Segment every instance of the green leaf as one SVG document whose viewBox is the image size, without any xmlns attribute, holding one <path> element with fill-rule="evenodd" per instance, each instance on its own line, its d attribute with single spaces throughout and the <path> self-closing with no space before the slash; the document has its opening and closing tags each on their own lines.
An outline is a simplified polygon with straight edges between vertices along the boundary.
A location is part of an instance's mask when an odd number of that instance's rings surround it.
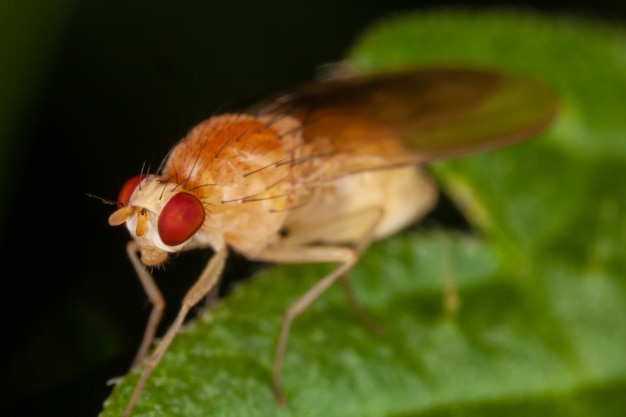
<svg viewBox="0 0 626 417">
<path fill-rule="evenodd" d="M 622 30 L 588 22 L 515 13 L 442 12 L 401 16 L 383 21 L 364 34 L 348 58 L 360 71 L 374 71 L 390 67 L 439 63 L 458 63 L 493 67 L 530 73 L 553 85 L 561 101 L 557 125 L 535 140 L 501 151 L 433 165 L 432 172 L 475 227 L 476 235 L 444 230 L 410 230 L 371 246 L 349 277 L 358 296 L 373 318 L 385 326 L 384 335 L 373 335 L 355 319 L 339 288 L 331 288 L 294 322 L 283 367 L 283 386 L 289 401 L 286 407 L 276 407 L 271 388 L 272 360 L 284 309 L 331 268 L 326 265 L 276 266 L 239 287 L 224 301 L 192 323 L 178 336 L 148 382 L 134 410 L 134 416 L 441 416 L 459 415 L 470 416 L 619 416 L 625 408 L 626 370 L 626 289 L 625 272 L 626 210 L 626 120 L 623 105 L 626 94 L 626 37 Z M 137 380 L 138 369 L 117 385 L 102 416 L 119 416 Z M 455 314 L 444 307 L 446 285 L 453 281 L 459 289 L 461 309 Z"/>
</svg>

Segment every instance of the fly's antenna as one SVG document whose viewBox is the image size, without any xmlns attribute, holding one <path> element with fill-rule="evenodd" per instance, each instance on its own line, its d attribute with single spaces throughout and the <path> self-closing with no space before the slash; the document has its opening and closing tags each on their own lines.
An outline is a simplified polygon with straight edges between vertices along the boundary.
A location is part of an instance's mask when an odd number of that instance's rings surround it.
<svg viewBox="0 0 626 417">
<path fill-rule="evenodd" d="M 107 199 L 104 198 L 94 194 L 88 193 L 84 194 L 89 198 L 93 198 L 107 205 L 117 205 L 117 202 Z"/>
</svg>

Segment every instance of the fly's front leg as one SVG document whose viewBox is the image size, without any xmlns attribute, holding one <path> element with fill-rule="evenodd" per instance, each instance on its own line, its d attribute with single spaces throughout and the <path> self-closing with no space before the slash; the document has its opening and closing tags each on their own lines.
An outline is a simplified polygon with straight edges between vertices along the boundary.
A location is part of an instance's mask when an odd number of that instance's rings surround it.
<svg viewBox="0 0 626 417">
<path fill-rule="evenodd" d="M 150 356 L 131 395 L 131 397 L 121 417 L 128 417 L 131 411 L 152 371 L 158 364 L 176 335 L 181 328 L 187 315 L 191 308 L 199 302 L 218 282 L 225 264 L 226 256 L 226 249 L 223 248 L 215 253 L 198 279 L 182 300 L 181 307 L 174 321 L 156 347 Z"/>
<path fill-rule="evenodd" d="M 152 306 L 152 308 L 142 341 L 133 361 L 131 367 L 135 367 L 142 361 L 153 341 L 165 307 L 165 301 L 153 278 L 139 258 L 139 249 L 136 242 L 133 240 L 127 244 L 127 254 L 133 266 L 145 292 Z"/>
</svg>

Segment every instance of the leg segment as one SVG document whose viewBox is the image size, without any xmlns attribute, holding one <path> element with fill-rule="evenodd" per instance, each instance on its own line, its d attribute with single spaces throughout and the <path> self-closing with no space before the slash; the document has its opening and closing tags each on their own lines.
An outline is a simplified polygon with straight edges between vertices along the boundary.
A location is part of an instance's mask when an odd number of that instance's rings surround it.
<svg viewBox="0 0 626 417">
<path fill-rule="evenodd" d="M 342 237 L 351 236 L 350 243 L 352 243 L 358 255 L 362 254 L 374 239 L 376 229 L 384 215 L 384 207 L 370 207 L 340 218 L 315 228 L 299 229 L 289 234 L 281 243 L 285 245 L 296 245 L 303 246 L 317 242 L 343 242 Z M 375 334 L 380 334 L 384 332 L 384 328 L 369 317 L 367 313 L 358 300 L 345 274 L 338 279 L 350 306 L 363 325 Z"/>
<path fill-rule="evenodd" d="M 127 244 L 127 254 L 133 266 L 147 296 L 152 306 L 151 313 L 145 330 L 143 339 L 132 363 L 131 368 L 136 366 L 142 361 L 153 341 L 165 307 L 165 301 L 153 278 L 141 261 L 138 255 L 139 253 L 138 247 L 136 242 L 133 240 Z"/>
<path fill-rule="evenodd" d="M 157 366 L 167 349 L 182 326 L 187 315 L 190 309 L 200 301 L 218 282 L 224 266 L 226 258 L 226 249 L 225 248 L 215 253 L 196 282 L 183 298 L 180 309 L 176 318 L 163 337 L 159 342 L 149 358 L 135 387 L 128 403 L 121 417 L 128 417 L 153 369 Z M 154 281 L 150 278 L 150 283 L 156 288 Z M 147 272 L 144 267 L 143 269 L 148 276 Z"/>
<path fill-rule="evenodd" d="M 358 260 L 358 254 L 355 250 L 344 247 L 323 246 L 299 247 L 283 246 L 265 250 L 259 258 L 261 260 L 279 263 L 305 263 L 328 262 L 339 262 L 339 266 L 320 280 L 289 307 L 285 312 L 275 356 L 273 372 L 273 383 L 275 398 L 280 405 L 285 403 L 280 380 L 282 363 L 292 321 L 303 311 L 333 283 L 342 277 Z"/>
</svg>

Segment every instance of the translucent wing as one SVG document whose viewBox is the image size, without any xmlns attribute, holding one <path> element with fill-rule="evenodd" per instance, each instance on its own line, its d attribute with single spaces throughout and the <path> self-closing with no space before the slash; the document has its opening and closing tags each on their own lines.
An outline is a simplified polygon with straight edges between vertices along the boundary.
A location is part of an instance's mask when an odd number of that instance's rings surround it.
<svg viewBox="0 0 626 417">
<path fill-rule="evenodd" d="M 459 68 L 427 68 L 342 79 L 314 82 L 261 103 L 250 110 L 257 114 L 291 115 L 302 121 L 305 141 L 313 141 L 322 138 L 331 144 L 334 152 L 346 152 L 384 156 L 384 161 L 369 169 L 408 163 L 423 162 L 462 156 L 503 146 L 528 138 L 548 125 L 554 117 L 556 104 L 552 91 L 545 85 L 529 77 L 486 70 Z"/>
</svg>

